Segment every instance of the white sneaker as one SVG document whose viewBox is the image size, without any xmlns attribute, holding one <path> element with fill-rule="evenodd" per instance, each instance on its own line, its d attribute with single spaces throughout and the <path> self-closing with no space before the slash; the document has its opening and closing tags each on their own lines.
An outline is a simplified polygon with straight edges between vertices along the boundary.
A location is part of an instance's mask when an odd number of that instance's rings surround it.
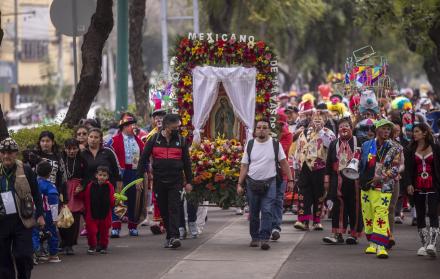
<svg viewBox="0 0 440 279">
<path fill-rule="evenodd" d="M 239 215 L 243 215 L 244 213 L 242 209 L 240 208 L 236 208 L 236 213 L 234 214 Z"/>
<path fill-rule="evenodd" d="M 401 217 L 399 216 L 395 216 L 394 220 L 395 224 L 402 224 L 403 222 Z"/>
<path fill-rule="evenodd" d="M 426 248 L 423 246 L 419 248 L 417 252 L 417 255 L 420 256 L 426 256 L 428 255 L 426 251 Z"/>
</svg>

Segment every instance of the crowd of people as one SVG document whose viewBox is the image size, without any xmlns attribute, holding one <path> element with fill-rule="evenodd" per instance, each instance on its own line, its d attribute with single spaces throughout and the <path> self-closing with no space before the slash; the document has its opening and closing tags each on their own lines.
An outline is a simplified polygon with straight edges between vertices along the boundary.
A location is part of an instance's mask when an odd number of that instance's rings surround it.
<svg viewBox="0 0 440 279">
<path fill-rule="evenodd" d="M 387 259 L 389 250 L 396 244 L 394 223 L 402 223 L 403 209 L 409 207 L 421 241 L 417 255 L 435 257 L 439 228 L 440 148 L 438 134 L 434 134 L 432 127 L 437 124 L 426 116 L 439 105 L 429 93 L 418 98 L 409 88 L 378 102 L 373 91 L 360 92 L 349 99 L 335 93 L 326 101 L 309 92 L 298 97 L 296 93 L 279 95 L 278 121 L 280 129 L 278 138 L 272 137 L 268 120 L 260 119 L 255 124 L 254 138 L 246 143 L 237 188 L 238 195 L 246 193 L 249 215 L 251 246 L 266 250 L 270 249 L 270 240 L 275 241 L 280 238 L 284 199 L 287 193 L 294 191 L 297 195 L 297 219 L 293 227 L 299 230 L 323 230 L 322 218 L 328 213 L 331 220 L 331 235 L 323 239 L 324 243 L 357 245 L 362 234 L 366 234 L 369 244 L 364 253 Z M 59 146 L 53 132 L 45 131 L 40 134 L 35 146 L 22 152 L 23 161 L 18 160 L 20 148 L 12 138 L 0 141 L 0 190 L 1 194 L 0 215 L 0 278 L 15 278 L 16 270 L 21 278 L 29 278 L 34 265 L 43 262 L 58 263 L 60 253 L 74 256 L 79 234 L 87 236 L 88 245 L 87 254 L 106 254 L 109 246 L 109 238 L 119 238 L 123 222 L 127 223 L 129 237 L 138 237 L 139 227 L 146 218 L 148 209 L 152 210 L 151 231 L 155 234 L 166 234 L 164 248 L 178 248 L 188 232 L 195 239 L 201 231 L 206 215 L 201 214 L 197 204 L 182 199 L 183 193 L 192 191 L 192 174 L 188 140 L 179 134 L 180 116 L 156 109 L 152 115 L 152 126 L 148 129 L 140 129 L 135 116 L 128 112 L 121 115 L 117 129 L 104 136 L 98 122 L 92 119 L 81 121 L 74 131 L 72 137 Z M 413 102 L 410 110 L 394 109 L 390 105 L 393 99 L 404 95 Z M 114 194 L 139 177 L 144 180 L 126 190 L 127 201 L 123 202 L 116 199 Z M 60 225 L 59 213 L 65 207 L 72 213 L 73 224 L 67 227 Z M 429 216 L 429 229 L 426 223 L 425 216 Z"/>
<path fill-rule="evenodd" d="M 404 209 L 411 211 L 412 225 L 417 226 L 421 244 L 417 254 L 421 256 L 436 256 L 436 245 L 439 233 L 438 217 L 439 213 L 440 170 L 438 161 L 439 139 L 438 128 L 440 124 L 438 113 L 439 103 L 434 94 L 422 86 L 420 90 L 404 89 L 399 92 L 391 91 L 386 98 L 377 98 L 374 90 L 364 90 L 347 97 L 334 92 L 326 99 L 310 93 L 297 96 L 296 92 L 279 95 L 280 106 L 278 110 L 281 129 L 280 141 L 282 148 L 285 152 L 292 171 L 297 197 L 297 219 L 293 227 L 299 230 L 324 230 L 320 219 L 327 214 L 332 219 L 331 235 L 322 239 L 326 243 L 355 245 L 359 243 L 359 237 L 365 234 L 369 244 L 364 253 L 375 254 L 380 258 L 387 258 L 389 250 L 397 243 L 394 236 L 395 224 L 401 224 L 404 217 Z M 272 228 L 272 239 L 279 239 L 279 229 Z M 430 217 L 429 229 L 425 221 L 426 216 Z M 239 185 L 245 180 L 240 176 Z M 278 158 L 285 158 L 283 153 Z"/>
</svg>

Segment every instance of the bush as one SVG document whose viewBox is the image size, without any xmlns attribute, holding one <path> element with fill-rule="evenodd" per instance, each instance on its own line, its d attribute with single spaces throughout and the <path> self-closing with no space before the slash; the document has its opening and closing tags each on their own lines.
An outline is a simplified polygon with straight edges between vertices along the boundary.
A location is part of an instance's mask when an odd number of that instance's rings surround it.
<svg viewBox="0 0 440 279">
<path fill-rule="evenodd" d="M 19 147 L 20 151 L 25 150 L 28 146 L 37 144 L 38 138 L 41 132 L 47 130 L 52 132 L 55 136 L 55 140 L 59 146 L 63 146 L 65 140 L 73 137 L 73 130 L 68 128 L 64 126 L 61 126 L 57 124 L 52 124 L 50 125 L 43 125 L 33 128 L 27 128 L 19 130 L 16 132 L 10 131 L 10 135 L 17 143 Z"/>
</svg>

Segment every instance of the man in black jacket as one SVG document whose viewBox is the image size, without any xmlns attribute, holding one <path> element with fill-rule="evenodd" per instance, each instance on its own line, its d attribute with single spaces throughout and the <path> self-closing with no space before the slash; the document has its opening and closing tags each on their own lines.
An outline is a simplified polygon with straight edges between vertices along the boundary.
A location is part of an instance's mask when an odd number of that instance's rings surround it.
<svg viewBox="0 0 440 279">
<path fill-rule="evenodd" d="M 36 178 L 30 167 L 17 160 L 18 146 L 15 141 L 10 138 L 7 138 L 0 142 L 0 191 L 1 195 L 0 202 L 0 278 L 5 279 L 16 279 L 15 266 L 18 273 L 18 278 L 30 278 L 33 265 L 32 227 L 35 216 L 40 227 L 44 226 L 42 201 Z M 33 203 L 36 209 L 33 215 Z M 33 202 L 29 200 L 31 194 Z M 23 193 L 29 194 L 24 196 Z"/>
<path fill-rule="evenodd" d="M 185 191 L 189 193 L 192 189 L 191 181 L 192 177 L 191 163 L 189 153 L 189 147 L 183 137 L 179 135 L 180 117 L 175 114 L 169 114 L 164 117 L 162 130 L 148 140 L 141 157 L 138 168 L 138 177 L 147 177 L 148 167 L 151 162 L 153 174 L 153 189 L 165 226 L 167 235 L 166 238 L 165 248 L 177 248 L 181 246 L 179 239 L 179 232 L 180 192 L 185 184 Z"/>
</svg>

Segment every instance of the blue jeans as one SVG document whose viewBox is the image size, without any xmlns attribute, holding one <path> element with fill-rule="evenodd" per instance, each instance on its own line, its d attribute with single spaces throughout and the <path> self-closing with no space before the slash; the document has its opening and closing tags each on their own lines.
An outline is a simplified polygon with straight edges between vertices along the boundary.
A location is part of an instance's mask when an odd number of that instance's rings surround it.
<svg viewBox="0 0 440 279">
<path fill-rule="evenodd" d="M 272 223 L 272 229 L 277 229 L 275 230 L 281 231 L 281 227 L 283 214 L 283 208 L 284 194 L 286 189 L 287 181 L 283 179 L 282 183 L 276 185 L 276 197 L 272 207 L 273 220 Z"/>
<path fill-rule="evenodd" d="M 276 196 L 276 179 L 274 178 L 270 180 L 270 187 L 264 195 L 259 195 L 254 193 L 250 188 L 247 182 L 247 196 L 249 208 L 250 226 L 250 234 L 253 240 L 269 240 L 271 234 L 273 217 L 272 209 Z M 261 213 L 261 221 L 260 218 L 260 211 Z"/>
</svg>

